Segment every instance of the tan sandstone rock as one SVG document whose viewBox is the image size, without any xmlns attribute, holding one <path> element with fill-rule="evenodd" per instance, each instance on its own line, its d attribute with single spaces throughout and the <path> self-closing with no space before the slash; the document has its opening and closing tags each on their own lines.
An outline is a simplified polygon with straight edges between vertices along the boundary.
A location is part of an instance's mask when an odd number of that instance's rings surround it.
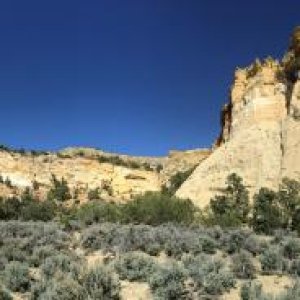
<svg viewBox="0 0 300 300">
<path fill-rule="evenodd" d="M 224 186 L 226 178 L 229 174 L 234 172 L 241 176 L 252 194 L 258 191 L 259 187 L 268 187 L 276 189 L 282 178 L 286 176 L 300 180 L 300 81 L 293 81 L 295 68 L 286 69 L 285 64 L 269 58 L 261 62 L 257 61 L 246 69 L 238 69 L 235 73 L 234 83 L 232 87 L 230 100 L 223 110 L 221 135 L 216 143 L 217 147 L 211 155 L 199 165 L 185 183 L 181 186 L 176 195 L 183 198 L 191 198 L 199 207 L 205 207 L 213 196 L 220 192 Z"/>
</svg>

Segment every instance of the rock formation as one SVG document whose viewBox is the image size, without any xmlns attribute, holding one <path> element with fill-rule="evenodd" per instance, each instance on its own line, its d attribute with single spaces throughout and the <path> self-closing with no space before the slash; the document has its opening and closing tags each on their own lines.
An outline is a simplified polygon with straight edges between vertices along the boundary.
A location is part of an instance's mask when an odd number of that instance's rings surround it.
<svg viewBox="0 0 300 300">
<path fill-rule="evenodd" d="M 300 62 L 300 27 L 297 27 L 293 33 L 289 50 L 281 62 L 268 58 L 262 61 L 257 60 L 246 69 L 236 69 L 230 96 L 230 101 L 224 108 L 222 112 L 222 129 L 214 151 L 209 157 L 198 166 L 190 177 L 177 192 L 177 196 L 192 199 L 199 207 L 204 207 L 209 203 L 210 199 L 224 187 L 226 178 L 229 174 L 234 172 L 242 176 L 252 194 L 263 186 L 276 189 L 284 176 L 300 179 L 300 82 L 299 78 Z"/>
<path fill-rule="evenodd" d="M 19 195 L 27 187 L 32 187 L 34 182 L 39 185 L 40 198 L 44 198 L 51 185 L 51 179 L 53 174 L 58 179 L 64 178 L 67 181 L 73 195 L 76 192 L 81 200 L 86 200 L 88 191 L 92 189 L 99 188 L 103 199 L 118 201 L 125 201 L 131 198 L 135 195 L 143 193 L 147 191 L 160 191 L 162 184 L 178 171 L 184 171 L 196 165 L 210 154 L 210 150 L 173 151 L 166 157 L 136 157 L 111 153 L 106 153 L 102 151 L 90 148 L 68 148 L 56 153 L 43 153 L 16 151 L 3 147 L 0 150 L 0 174 L 3 180 L 9 179 L 12 184 L 12 188 L 8 188 L 5 184 L 0 184 L 0 196 L 8 196 Z"/>
</svg>

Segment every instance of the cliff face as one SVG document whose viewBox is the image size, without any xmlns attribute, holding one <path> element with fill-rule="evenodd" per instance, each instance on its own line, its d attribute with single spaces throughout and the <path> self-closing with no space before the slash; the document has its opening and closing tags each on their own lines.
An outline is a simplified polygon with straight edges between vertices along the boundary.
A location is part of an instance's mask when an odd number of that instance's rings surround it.
<svg viewBox="0 0 300 300">
<path fill-rule="evenodd" d="M 147 191 L 160 191 L 162 184 L 178 171 L 186 170 L 196 165 L 209 154 L 209 150 L 178 151 L 172 152 L 167 157 L 136 157 L 107 153 L 91 148 L 68 148 L 57 153 L 49 153 L 37 154 L 3 150 L 0 151 L 0 174 L 4 180 L 8 178 L 11 182 L 13 187 L 9 188 L 4 184 L 0 185 L 0 196 L 7 196 L 18 195 L 27 187 L 32 187 L 34 182 L 40 186 L 39 191 L 40 198 L 44 198 L 51 185 L 51 179 L 53 174 L 59 179 L 64 178 L 67 182 L 73 194 L 76 192 L 81 200 L 86 200 L 90 189 L 100 188 L 102 199 L 118 201 L 126 201 L 130 199 L 135 195 L 143 193 Z"/>
<path fill-rule="evenodd" d="M 300 180 L 300 82 L 297 76 L 297 69 L 295 65 L 297 60 L 297 53 L 292 46 L 283 61 L 279 62 L 269 58 L 262 62 L 258 61 L 246 68 L 236 70 L 229 103 L 224 107 L 222 114 L 222 129 L 221 134 L 216 144 L 217 148 L 204 162 L 199 165 L 191 176 L 177 192 L 177 196 L 191 199 L 202 208 L 208 204 L 211 197 L 218 193 L 225 183 L 226 178 L 229 174 L 234 172 L 242 176 L 251 193 L 255 192 L 262 186 L 273 188 L 277 188 L 280 181 L 286 176 Z"/>
</svg>

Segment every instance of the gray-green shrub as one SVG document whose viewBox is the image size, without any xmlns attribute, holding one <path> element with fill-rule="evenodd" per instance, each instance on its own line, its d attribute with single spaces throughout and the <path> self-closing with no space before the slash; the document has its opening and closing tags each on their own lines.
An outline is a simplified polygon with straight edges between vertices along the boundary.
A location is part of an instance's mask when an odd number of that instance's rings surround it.
<svg viewBox="0 0 300 300">
<path fill-rule="evenodd" d="M 262 272 L 266 274 L 281 273 L 284 269 L 284 262 L 282 254 L 279 248 L 277 247 L 271 247 L 267 249 L 260 255 L 260 260 L 262 271 Z"/>
<path fill-rule="evenodd" d="M 0 299 L 3 300 L 13 300 L 13 297 L 12 297 L 10 292 L 5 288 L 0 286 Z"/>
<path fill-rule="evenodd" d="M 135 253 L 129 252 L 120 256 L 116 259 L 114 263 L 114 267 L 116 271 L 119 275 L 121 279 L 126 279 L 130 281 L 146 281 L 154 273 L 156 269 L 156 265 L 151 257 L 141 253 Z"/>
<path fill-rule="evenodd" d="M 79 282 L 68 276 L 64 275 L 57 278 L 54 278 L 36 283 L 32 288 L 31 293 L 31 300 L 84 300 L 89 299 L 87 292 L 83 286 Z M 91 298 L 94 299 L 96 298 Z"/>
<path fill-rule="evenodd" d="M 4 271 L 4 282 L 7 288 L 8 288 L 14 292 L 25 292 L 29 290 L 31 281 L 30 279 L 29 272 L 29 268 L 27 264 L 18 262 L 10 262 L 6 267 Z"/>
<path fill-rule="evenodd" d="M 254 264 L 252 255 L 248 252 L 244 250 L 241 250 L 240 252 L 234 255 L 233 254 L 231 267 L 233 272 L 237 278 L 242 279 L 252 279 L 254 278 L 256 273 L 256 269 Z"/>
<path fill-rule="evenodd" d="M 149 284 L 153 294 L 155 300 L 166 300 L 185 299 L 185 293 L 186 293 L 184 284 L 185 274 L 183 269 L 176 264 L 172 264 L 166 265 L 159 267 L 156 272 L 151 276 L 149 280 Z"/>
<path fill-rule="evenodd" d="M 120 284 L 118 276 L 111 271 L 111 270 L 106 267 L 101 266 L 97 266 L 87 272 L 83 279 L 83 286 L 86 290 L 91 298 L 92 299 L 115 300 L 120 299 Z"/>
</svg>

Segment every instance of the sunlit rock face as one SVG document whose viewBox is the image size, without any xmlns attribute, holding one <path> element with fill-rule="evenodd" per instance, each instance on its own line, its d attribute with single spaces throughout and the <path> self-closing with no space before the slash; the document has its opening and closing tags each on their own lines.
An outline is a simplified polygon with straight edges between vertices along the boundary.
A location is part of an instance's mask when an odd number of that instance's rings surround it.
<svg viewBox="0 0 300 300">
<path fill-rule="evenodd" d="M 284 176 L 300 179 L 300 82 L 297 76 L 297 43 L 298 39 L 292 37 L 291 47 L 282 62 L 268 58 L 261 62 L 257 60 L 247 68 L 236 70 L 231 90 L 229 103 L 222 110 L 222 129 L 214 151 L 205 161 L 199 165 L 190 177 L 177 192 L 177 196 L 184 198 L 191 198 L 199 207 L 205 207 L 213 196 L 219 192 L 224 186 L 226 178 L 230 173 L 234 172 L 242 176 L 251 193 L 255 193 L 262 186 L 276 189 Z M 296 30 L 293 35 L 298 35 L 300 31 Z"/>
<path fill-rule="evenodd" d="M 73 196 L 76 192 L 78 198 L 83 201 L 87 201 L 88 192 L 92 189 L 99 188 L 101 192 L 101 199 L 120 202 L 131 200 L 135 196 L 150 191 L 160 191 L 163 184 L 167 182 L 171 176 L 180 171 L 185 171 L 197 165 L 212 152 L 208 149 L 198 149 L 187 151 L 171 151 L 166 157 L 140 157 L 110 153 L 106 153 L 102 151 L 90 148 L 68 148 L 55 153 L 44 153 L 37 155 L 30 152 L 24 153 L 20 153 L 13 151 L 0 150 L 0 174 L 4 180 L 9 179 L 13 188 L 9 188 L 4 184 L 0 184 L 0 196 L 9 197 L 13 195 L 20 195 L 26 187 L 33 187 L 33 182 L 38 183 L 39 187 L 38 195 L 40 199 L 45 199 L 47 192 L 52 185 L 51 180 L 53 175 L 58 179 L 64 178 L 67 182 Z M 114 163 L 108 158 L 117 158 L 122 162 L 118 164 Z M 98 159 L 104 157 L 106 158 L 104 162 Z"/>
</svg>

